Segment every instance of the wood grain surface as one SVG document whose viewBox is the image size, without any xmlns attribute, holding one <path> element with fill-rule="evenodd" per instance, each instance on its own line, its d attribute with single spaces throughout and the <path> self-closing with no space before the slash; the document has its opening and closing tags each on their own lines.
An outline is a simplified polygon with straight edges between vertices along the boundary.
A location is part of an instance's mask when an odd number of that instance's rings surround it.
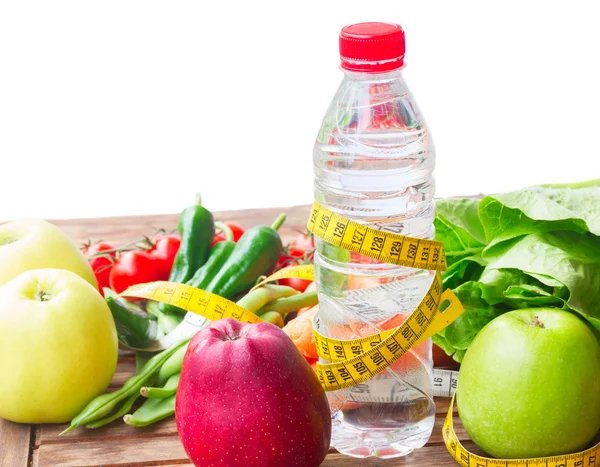
<svg viewBox="0 0 600 467">
<path fill-rule="evenodd" d="M 130 427 L 119 420 L 105 427 L 96 430 L 78 429 L 59 437 L 66 425 L 44 425 L 38 426 L 20 425 L 0 420 L 0 467 L 93 467 L 192 466 L 185 454 L 178 437 L 173 418 L 145 428 Z M 179 216 L 173 213 L 164 215 L 62 220 L 53 221 L 77 242 L 82 243 L 89 239 L 113 241 L 119 243 L 129 242 L 160 229 L 174 230 Z M 445 448 L 441 434 L 443 419 L 448 409 L 448 399 L 436 399 L 436 422 L 429 444 L 406 457 L 388 460 L 374 459 L 358 459 L 342 455 L 331 449 L 322 467 L 397 467 L 401 466 L 424 467 L 441 467 L 457 465 Z M 289 216 L 280 231 L 284 241 L 290 240 L 299 232 L 304 231 L 310 207 L 306 205 L 284 208 L 215 212 L 215 219 L 236 222 L 246 228 L 262 223 L 270 225 L 282 211 Z M 109 390 L 119 387 L 135 370 L 134 354 L 128 350 L 120 353 L 119 364 Z M 466 433 L 455 415 L 456 431 L 460 440 L 468 440 Z M 465 445 L 478 452 L 470 441 Z"/>
</svg>

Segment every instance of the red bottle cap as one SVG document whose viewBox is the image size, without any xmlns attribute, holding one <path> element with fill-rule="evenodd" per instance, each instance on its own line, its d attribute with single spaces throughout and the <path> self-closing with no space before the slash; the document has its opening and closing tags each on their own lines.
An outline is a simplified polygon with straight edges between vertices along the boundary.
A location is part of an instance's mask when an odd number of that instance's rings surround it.
<svg viewBox="0 0 600 467">
<path fill-rule="evenodd" d="M 342 29 L 339 39 L 339 46 L 341 62 L 341 67 L 345 70 L 375 73 L 389 71 L 402 67 L 405 53 L 405 35 L 400 25 L 391 23 L 367 22 L 347 26 Z"/>
</svg>

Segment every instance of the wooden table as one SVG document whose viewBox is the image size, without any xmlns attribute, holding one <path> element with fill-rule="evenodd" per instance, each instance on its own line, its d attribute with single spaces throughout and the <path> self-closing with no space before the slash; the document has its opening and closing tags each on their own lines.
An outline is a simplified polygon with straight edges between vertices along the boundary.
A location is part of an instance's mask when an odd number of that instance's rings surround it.
<svg viewBox="0 0 600 467">
<path fill-rule="evenodd" d="M 186 456 L 178 437 L 173 418 L 145 428 L 135 428 L 118 421 L 97 430 L 78 429 L 59 437 L 66 425 L 22 425 L 0 420 L 0 467 L 54 467 L 125 466 L 130 467 L 153 466 L 192 466 Z M 66 220 L 54 221 L 79 243 L 88 239 L 126 242 L 152 233 L 157 229 L 162 228 L 170 230 L 175 228 L 178 215 L 164 215 Z M 442 424 L 449 405 L 449 399 L 436 399 L 436 422 L 431 439 L 425 447 L 404 458 L 387 460 L 350 458 L 331 450 L 322 467 L 395 467 L 399 466 L 430 467 L 458 466 L 445 448 L 442 438 Z M 286 212 L 288 217 L 280 232 L 285 241 L 294 237 L 299 231 L 303 231 L 309 210 L 309 205 L 281 209 L 260 209 L 214 213 L 217 220 L 237 222 L 246 228 L 260 223 L 271 224 L 280 212 Z M 118 367 L 110 388 L 120 387 L 135 371 L 134 354 L 130 351 L 121 351 Z M 455 427 L 460 441 L 469 439 L 455 413 Z M 464 446 L 478 453 L 471 441 L 467 441 Z"/>
</svg>

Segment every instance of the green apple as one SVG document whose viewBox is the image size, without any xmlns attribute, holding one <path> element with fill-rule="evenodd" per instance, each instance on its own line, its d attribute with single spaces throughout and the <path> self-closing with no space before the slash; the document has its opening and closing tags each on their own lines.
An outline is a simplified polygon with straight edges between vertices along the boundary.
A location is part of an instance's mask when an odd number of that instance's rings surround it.
<svg viewBox="0 0 600 467">
<path fill-rule="evenodd" d="M 69 270 L 79 275 L 95 287 L 98 286 L 92 269 L 80 250 L 74 242 L 58 227 L 46 221 L 38 219 L 23 219 L 0 225 L 0 285 L 10 280 L 25 271 L 42 268 L 52 268 Z"/>
<path fill-rule="evenodd" d="M 500 458 L 527 458 L 568 454 L 584 449 L 600 429 L 600 343 L 583 320 L 570 313 L 556 309 L 531 309 L 514 311 L 499 316 L 482 329 L 466 352 L 458 377 L 457 402 L 460 418 L 467 432 L 476 444 L 491 455 Z"/>
<path fill-rule="evenodd" d="M 118 352 L 118 342 L 115 324 L 107 304 L 95 288 L 75 273 L 60 269 L 39 269 L 25 272 L 0 287 L 0 403 L 0 417 L 16 422 L 31 423 L 60 423 L 69 421 L 83 409 L 89 401 L 105 391 L 116 368 Z"/>
</svg>

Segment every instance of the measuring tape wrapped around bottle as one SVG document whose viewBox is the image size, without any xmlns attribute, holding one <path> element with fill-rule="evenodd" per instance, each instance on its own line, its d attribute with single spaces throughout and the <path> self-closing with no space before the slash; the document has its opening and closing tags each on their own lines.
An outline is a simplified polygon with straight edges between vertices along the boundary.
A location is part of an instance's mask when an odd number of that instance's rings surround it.
<svg viewBox="0 0 600 467">
<path fill-rule="evenodd" d="M 448 290 L 442 293 L 442 281 L 440 272 L 447 270 L 443 245 L 438 241 L 408 237 L 374 228 L 354 221 L 315 202 L 307 226 L 308 230 L 316 236 L 335 246 L 383 262 L 408 267 L 437 271 L 429 289 L 416 308 L 399 327 L 383 332 L 352 340 L 339 340 L 324 336 L 320 331 L 322 327 L 319 315 L 315 316 L 314 324 L 318 355 L 329 364 L 316 364 L 317 372 L 323 386 L 328 390 L 339 390 L 357 385 L 379 374 L 414 346 L 428 339 L 458 318 L 464 310 L 452 291 Z M 443 312 L 439 309 L 442 303 L 446 305 Z M 384 284 L 375 287 L 385 288 Z"/>
</svg>

